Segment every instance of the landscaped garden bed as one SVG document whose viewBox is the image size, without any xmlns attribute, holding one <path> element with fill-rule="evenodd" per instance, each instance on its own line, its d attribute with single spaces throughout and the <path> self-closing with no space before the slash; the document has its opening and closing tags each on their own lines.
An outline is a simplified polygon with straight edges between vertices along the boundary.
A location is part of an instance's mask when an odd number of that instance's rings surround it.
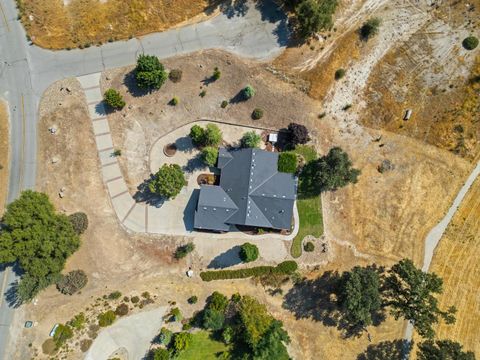
<svg viewBox="0 0 480 360">
<path fill-rule="evenodd" d="M 164 148 L 163 151 L 166 156 L 171 157 L 175 155 L 177 151 L 177 147 L 176 144 L 172 143 L 171 144 L 167 144 Z"/>
</svg>

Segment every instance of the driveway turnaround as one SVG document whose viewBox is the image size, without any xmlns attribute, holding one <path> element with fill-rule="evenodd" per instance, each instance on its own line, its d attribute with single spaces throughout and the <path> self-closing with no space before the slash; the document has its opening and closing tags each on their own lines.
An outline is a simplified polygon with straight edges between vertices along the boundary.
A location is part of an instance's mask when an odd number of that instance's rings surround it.
<svg viewBox="0 0 480 360">
<path fill-rule="evenodd" d="M 153 310 L 141 312 L 137 314 L 122 318 L 110 326 L 101 331 L 84 358 L 86 360 L 106 360 L 117 351 L 126 354 L 128 360 L 138 360 L 144 358 L 151 342 L 158 333 L 163 323 L 162 318 L 166 311 L 166 307 L 160 307 Z"/>
</svg>

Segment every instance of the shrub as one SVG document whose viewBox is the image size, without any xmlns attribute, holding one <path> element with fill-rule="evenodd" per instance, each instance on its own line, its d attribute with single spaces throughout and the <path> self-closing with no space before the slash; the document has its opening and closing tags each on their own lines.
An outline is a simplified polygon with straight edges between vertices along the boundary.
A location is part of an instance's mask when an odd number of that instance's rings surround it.
<svg viewBox="0 0 480 360">
<path fill-rule="evenodd" d="M 172 69 L 169 74 L 169 78 L 172 82 L 177 83 L 181 81 L 183 73 L 182 70 L 178 69 Z"/>
<path fill-rule="evenodd" d="M 159 342 L 167 347 L 170 345 L 172 339 L 173 333 L 168 329 L 164 327 L 162 327 L 158 336 L 158 338 Z"/>
<path fill-rule="evenodd" d="M 54 334 L 53 339 L 55 343 L 57 348 L 61 347 L 66 341 L 73 337 L 73 332 L 70 326 L 62 324 L 59 324 Z"/>
<path fill-rule="evenodd" d="M 363 24 L 360 30 L 360 34 L 362 38 L 366 41 L 377 34 L 378 34 L 379 28 L 381 24 L 381 19 L 376 17 L 368 20 Z"/>
<path fill-rule="evenodd" d="M 290 173 L 295 173 L 297 170 L 297 162 L 298 162 L 296 153 L 291 152 L 283 152 L 279 154 L 278 161 L 278 170 L 279 172 Z"/>
<path fill-rule="evenodd" d="M 252 130 L 253 131 L 246 132 L 242 137 L 240 141 L 241 145 L 241 147 L 246 148 L 257 148 L 260 146 L 261 140 L 261 136 L 256 133 L 256 132 Z"/>
<path fill-rule="evenodd" d="M 122 109 L 126 104 L 122 96 L 119 92 L 114 89 L 110 88 L 104 94 L 104 100 L 107 105 L 114 109 Z"/>
<path fill-rule="evenodd" d="M 294 147 L 299 144 L 306 144 L 310 139 L 308 129 L 303 125 L 295 123 L 290 123 L 287 129 L 288 133 L 287 135 L 289 144 L 293 147 Z"/>
<path fill-rule="evenodd" d="M 213 124 L 208 124 L 205 129 L 204 136 L 204 146 L 217 146 L 221 143 L 222 139 L 222 133 L 220 129 L 217 125 Z"/>
<path fill-rule="evenodd" d="M 255 90 L 251 85 L 247 85 L 242 91 L 243 95 L 243 97 L 247 100 L 251 98 L 255 95 L 256 91 Z"/>
<path fill-rule="evenodd" d="M 304 250 L 307 252 L 313 252 L 315 248 L 314 244 L 313 243 L 309 241 L 310 242 L 307 242 L 304 246 Z"/>
<path fill-rule="evenodd" d="M 167 78 L 167 74 L 163 66 L 159 61 L 159 60 L 156 56 L 148 55 L 141 54 L 137 60 L 137 65 L 135 71 L 135 76 L 137 84 L 140 88 L 151 89 L 159 89 L 165 82 Z"/>
<path fill-rule="evenodd" d="M 45 341 L 42 345 L 42 352 L 46 355 L 53 355 L 56 353 L 57 349 L 57 347 L 54 340 L 50 338 L 46 340 Z"/>
<path fill-rule="evenodd" d="M 116 309 L 115 310 L 115 314 L 119 316 L 124 316 L 128 314 L 129 310 L 129 308 L 127 304 L 123 303 L 119 305 L 118 305 Z"/>
<path fill-rule="evenodd" d="M 88 227 L 88 218 L 86 214 L 82 212 L 77 212 L 70 215 L 69 214 L 69 219 L 76 233 L 79 235 L 83 234 L 87 229 Z"/>
<path fill-rule="evenodd" d="M 249 243 L 245 243 L 240 247 L 240 251 L 239 255 L 242 261 L 248 263 L 246 262 L 251 262 L 256 260 L 257 259 L 259 255 L 259 251 L 257 246 L 253 244 Z"/>
<path fill-rule="evenodd" d="M 227 100 L 223 100 L 221 104 L 221 108 L 226 108 L 228 105 L 228 101 Z"/>
<path fill-rule="evenodd" d="M 122 295 L 121 292 L 117 291 L 115 291 L 113 292 L 108 295 L 108 299 L 113 300 L 119 299 Z"/>
<path fill-rule="evenodd" d="M 148 185 L 149 189 L 152 193 L 160 195 L 166 198 L 173 198 L 180 193 L 181 189 L 185 186 L 186 182 L 185 179 L 184 174 L 181 168 L 178 164 L 164 164 L 152 178 Z"/>
<path fill-rule="evenodd" d="M 69 326 L 70 326 L 75 329 L 78 330 L 82 329 L 84 326 L 86 321 L 85 314 L 82 312 L 78 314 L 74 316 L 75 317 L 66 324 Z"/>
<path fill-rule="evenodd" d="M 221 72 L 218 67 L 215 67 L 214 70 L 212 77 L 215 81 L 216 80 L 220 79 L 221 75 Z"/>
<path fill-rule="evenodd" d="M 217 163 L 218 155 L 218 149 L 213 147 L 208 146 L 203 149 L 201 153 L 201 158 L 204 163 L 208 166 L 213 166 Z"/>
<path fill-rule="evenodd" d="M 204 142 L 205 132 L 203 128 L 198 125 L 195 125 L 191 127 L 189 135 L 194 145 L 198 146 L 202 146 Z"/>
<path fill-rule="evenodd" d="M 195 247 L 194 243 L 190 242 L 185 245 L 179 246 L 176 250 L 174 255 L 176 259 L 180 259 L 185 257 L 191 252 L 195 249 Z"/>
<path fill-rule="evenodd" d="M 203 98 L 204 97 L 206 96 L 207 92 L 206 90 L 202 90 L 199 94 L 199 96 Z"/>
<path fill-rule="evenodd" d="M 87 352 L 91 346 L 93 342 L 91 339 L 82 339 L 80 342 L 80 348 L 83 353 Z"/>
<path fill-rule="evenodd" d="M 182 330 L 186 331 L 192 329 L 192 325 L 189 323 L 184 323 L 182 326 Z"/>
<path fill-rule="evenodd" d="M 121 149 L 115 149 L 112 154 L 114 157 L 118 157 L 122 155 L 122 153 Z"/>
<path fill-rule="evenodd" d="M 169 351 L 166 349 L 161 348 L 157 348 L 153 350 L 152 349 L 151 357 L 148 358 L 151 358 L 153 360 L 167 360 L 171 359 L 171 355 Z"/>
<path fill-rule="evenodd" d="M 223 342 L 227 345 L 231 344 L 234 336 L 234 331 L 232 327 L 230 326 L 226 326 L 228 327 L 225 327 L 222 333 L 222 338 Z"/>
<path fill-rule="evenodd" d="M 111 310 L 110 310 L 108 311 L 107 311 L 98 315 L 98 325 L 101 327 L 105 327 L 110 325 L 113 324 L 116 318 L 115 312 Z"/>
<path fill-rule="evenodd" d="M 187 300 L 189 304 L 196 304 L 198 301 L 198 297 L 194 295 L 195 296 L 192 296 Z"/>
<path fill-rule="evenodd" d="M 178 322 L 182 320 L 183 318 L 183 317 L 179 308 L 175 307 L 170 312 L 170 314 L 173 320 L 174 321 Z"/>
<path fill-rule="evenodd" d="M 282 274 L 289 275 L 296 271 L 298 267 L 297 263 L 294 261 L 286 261 L 281 263 L 275 267 L 271 266 L 261 266 L 249 268 L 234 270 L 227 270 L 211 271 L 201 272 L 200 276 L 203 281 L 208 281 L 226 279 L 233 279 L 246 278 L 254 276 L 256 277 L 264 275 L 277 274 Z"/>
<path fill-rule="evenodd" d="M 335 71 L 335 80 L 339 80 L 343 78 L 344 77 L 346 72 L 345 71 L 343 68 L 341 68 Z"/>
<path fill-rule="evenodd" d="M 80 270 L 75 270 L 70 272 L 66 275 L 62 275 L 60 279 L 56 284 L 58 290 L 63 294 L 72 295 L 84 287 L 88 283 L 88 278 L 84 271 Z"/>
<path fill-rule="evenodd" d="M 133 296 L 130 301 L 134 304 L 138 303 L 140 300 L 141 299 L 137 296 Z"/>
<path fill-rule="evenodd" d="M 203 327 L 210 330 L 217 331 L 223 328 L 224 323 L 225 321 L 225 317 L 223 313 L 217 310 L 207 308 L 204 313 L 203 320 Z"/>
<path fill-rule="evenodd" d="M 174 97 L 170 100 L 169 104 L 173 106 L 174 106 L 178 105 L 179 101 L 178 97 Z"/>
<path fill-rule="evenodd" d="M 173 344 L 173 351 L 177 354 L 184 350 L 188 348 L 192 340 L 192 334 L 185 332 L 175 333 Z"/>
<path fill-rule="evenodd" d="M 479 42 L 478 38 L 477 38 L 474 36 L 470 36 L 466 38 L 462 41 L 462 43 L 463 47 L 468 50 L 472 50 L 476 48 L 478 46 Z"/>
<path fill-rule="evenodd" d="M 259 108 L 255 108 L 253 111 L 251 116 L 253 120 L 257 120 L 262 118 L 264 113 L 262 109 Z"/>
</svg>

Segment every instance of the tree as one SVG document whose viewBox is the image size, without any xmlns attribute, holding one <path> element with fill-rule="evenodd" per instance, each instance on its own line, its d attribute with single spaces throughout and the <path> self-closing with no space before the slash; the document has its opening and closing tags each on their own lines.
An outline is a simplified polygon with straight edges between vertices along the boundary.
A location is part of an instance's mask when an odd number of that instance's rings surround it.
<svg viewBox="0 0 480 360">
<path fill-rule="evenodd" d="M 209 329 L 215 331 L 217 331 L 223 328 L 225 320 L 225 318 L 224 314 L 220 311 L 214 309 L 208 308 L 204 311 L 203 320 L 203 326 L 205 329 Z"/>
<path fill-rule="evenodd" d="M 285 344 L 290 343 L 290 338 L 287 333 L 283 328 L 282 322 L 277 320 L 273 320 L 269 328 L 261 339 L 257 345 L 254 350 L 254 360 L 268 360 L 272 359 L 279 360 L 290 360 Z"/>
<path fill-rule="evenodd" d="M 167 198 L 173 198 L 180 193 L 181 189 L 185 186 L 186 182 L 183 172 L 178 164 L 164 164 L 155 175 L 154 174 L 149 184 L 149 190 L 153 193 L 158 194 Z"/>
<path fill-rule="evenodd" d="M 62 324 L 59 324 L 54 334 L 53 339 L 57 347 L 57 348 L 62 346 L 66 341 L 73 337 L 73 332 L 70 326 Z"/>
<path fill-rule="evenodd" d="M 288 142 L 291 147 L 295 148 L 296 145 L 301 144 L 306 144 L 310 139 L 309 133 L 307 128 L 303 125 L 295 123 L 290 123 L 287 129 L 288 133 L 287 134 Z"/>
<path fill-rule="evenodd" d="M 465 49 L 469 50 L 473 50 L 474 49 L 478 46 L 479 42 L 478 38 L 477 38 L 474 36 L 469 36 L 462 41 L 462 45 Z"/>
<path fill-rule="evenodd" d="M 433 294 L 442 294 L 443 280 L 435 274 L 424 273 L 421 269 L 417 269 L 410 259 L 404 259 L 391 267 L 385 280 L 384 303 L 390 307 L 391 314 L 397 319 L 401 317 L 412 322 L 418 333 L 423 337 L 431 338 L 435 335 L 431 325 L 438 323 L 440 317 L 444 319 L 448 325 L 455 321 L 454 314 L 457 310 L 452 306 L 446 311 L 441 311 L 438 307 L 438 301 Z"/>
<path fill-rule="evenodd" d="M 261 136 L 259 135 L 254 131 L 247 131 L 242 137 L 240 141 L 241 145 L 241 147 L 246 148 L 259 148 L 261 141 Z"/>
<path fill-rule="evenodd" d="M 291 152 L 282 152 L 279 154 L 278 161 L 278 170 L 279 172 L 292 173 L 296 173 L 297 169 L 297 156 L 295 153 Z"/>
<path fill-rule="evenodd" d="M 344 72 L 346 71 L 342 68 L 335 70 L 335 74 L 334 76 L 335 80 L 339 80 L 343 78 L 344 77 L 346 72 Z"/>
<path fill-rule="evenodd" d="M 356 266 L 349 272 L 343 272 L 340 282 L 339 301 L 341 308 L 345 314 L 345 318 L 352 327 L 359 327 L 363 328 L 372 324 L 372 317 L 381 309 L 380 278 L 377 270 L 370 267 L 362 267 Z"/>
<path fill-rule="evenodd" d="M 214 291 L 209 297 L 207 300 L 207 304 L 206 308 L 215 310 L 219 312 L 224 313 L 227 307 L 228 303 L 228 298 L 224 295 L 217 291 Z"/>
<path fill-rule="evenodd" d="M 176 250 L 174 256 L 176 259 L 180 259 L 185 257 L 195 249 L 195 247 L 194 243 L 190 242 L 185 245 L 179 246 Z"/>
<path fill-rule="evenodd" d="M 435 342 L 431 340 L 426 341 L 418 344 L 418 348 L 417 355 L 419 360 L 475 360 L 475 356 L 473 352 L 464 352 L 460 343 L 449 340 L 436 340 Z"/>
<path fill-rule="evenodd" d="M 208 166 L 215 166 L 217 162 L 218 156 L 218 149 L 210 146 L 202 149 L 201 156 L 203 162 Z"/>
<path fill-rule="evenodd" d="M 320 2 L 315 0 L 303 0 L 296 8 L 296 16 L 298 21 L 300 33 L 303 37 L 308 37 L 321 30 L 331 29 L 333 23 L 332 16 L 336 10 L 337 4 L 337 0 L 324 0 Z"/>
<path fill-rule="evenodd" d="M 80 244 L 79 238 L 67 216 L 56 213 L 46 194 L 27 190 L 21 194 L 20 198 L 9 204 L 3 219 L 4 228 L 0 233 L 0 263 L 7 263 L 17 261 L 24 272 L 19 284 L 17 294 L 21 302 L 29 301 L 42 289 L 56 282 L 59 278 L 67 258 L 77 250 Z"/>
<path fill-rule="evenodd" d="M 222 133 L 220 129 L 217 125 L 213 124 L 208 124 L 205 129 L 204 136 L 204 141 L 202 145 L 207 146 L 217 146 L 221 143 L 222 139 Z"/>
<path fill-rule="evenodd" d="M 240 247 L 240 251 L 239 255 L 242 261 L 245 262 L 250 262 L 254 261 L 258 258 L 259 254 L 259 251 L 257 246 L 253 244 L 249 243 L 245 243 Z"/>
<path fill-rule="evenodd" d="M 196 146 L 202 146 L 204 143 L 205 134 L 205 130 L 201 127 L 199 125 L 195 125 L 191 127 L 190 131 L 189 136 L 192 140 L 193 144 Z"/>
<path fill-rule="evenodd" d="M 404 339 L 398 340 L 384 341 L 374 344 L 369 345 L 365 351 L 357 356 L 357 360 L 401 360 L 410 359 L 409 355 L 412 347 L 412 343 Z"/>
<path fill-rule="evenodd" d="M 255 90 L 251 85 L 247 85 L 242 91 L 243 95 L 243 97 L 247 100 L 251 98 L 255 95 L 256 91 Z"/>
<path fill-rule="evenodd" d="M 117 90 L 110 88 L 104 93 L 104 100 L 107 105 L 114 109 L 118 109 L 119 110 L 123 108 L 126 104 L 122 96 Z"/>
<path fill-rule="evenodd" d="M 220 79 L 221 75 L 221 72 L 218 67 L 215 67 L 214 70 L 212 77 L 212 79 L 216 81 L 216 80 Z"/>
<path fill-rule="evenodd" d="M 152 354 L 153 360 L 168 360 L 171 358 L 170 353 L 167 349 L 159 348 L 153 350 L 153 356 Z"/>
<path fill-rule="evenodd" d="M 381 24 L 381 20 L 382 19 L 374 17 L 376 18 L 371 18 L 366 21 L 362 26 L 360 30 L 360 34 L 362 38 L 366 41 L 367 41 L 372 37 L 378 34 L 379 28 Z"/>
<path fill-rule="evenodd" d="M 254 349 L 256 348 L 262 338 L 270 327 L 274 319 L 268 312 L 265 305 L 259 303 L 255 298 L 248 296 L 243 296 L 239 304 L 239 313 L 242 326 L 242 331 L 245 342 Z"/>
<path fill-rule="evenodd" d="M 315 160 L 308 162 L 304 168 L 300 177 L 300 183 L 299 187 L 301 195 L 305 197 L 316 196 L 321 192 L 335 190 L 341 187 L 345 186 L 349 183 L 356 183 L 360 172 L 359 170 L 352 167 L 352 163 L 347 154 L 340 147 L 333 147 L 327 155 Z"/>
<path fill-rule="evenodd" d="M 72 295 L 80 290 L 87 284 L 88 280 L 87 276 L 83 270 L 75 270 L 61 276 L 60 280 L 56 284 L 57 288 L 62 294 Z"/>
<path fill-rule="evenodd" d="M 140 88 L 149 89 L 159 89 L 165 82 L 168 76 L 167 73 L 157 57 L 152 55 L 146 55 L 142 54 L 138 57 L 135 72 L 135 76 L 137 84 Z"/>
<path fill-rule="evenodd" d="M 192 334 L 185 332 L 181 332 L 175 334 L 173 342 L 173 349 L 176 354 L 177 354 L 184 350 L 188 348 L 192 340 Z"/>
<path fill-rule="evenodd" d="M 87 229 L 88 227 L 88 218 L 86 214 L 82 212 L 77 212 L 70 215 L 69 214 L 69 219 L 76 233 L 79 235 L 83 234 Z"/>
</svg>

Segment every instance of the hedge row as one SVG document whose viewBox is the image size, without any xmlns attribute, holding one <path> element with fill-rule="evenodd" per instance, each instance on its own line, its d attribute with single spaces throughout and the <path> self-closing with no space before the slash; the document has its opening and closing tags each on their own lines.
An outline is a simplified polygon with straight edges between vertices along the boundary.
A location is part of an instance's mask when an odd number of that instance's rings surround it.
<svg viewBox="0 0 480 360">
<path fill-rule="evenodd" d="M 227 270 L 211 271 L 201 272 L 200 276 L 203 281 L 219 280 L 226 279 L 233 279 L 246 278 L 254 276 L 258 276 L 274 274 L 283 274 L 287 275 L 291 274 L 297 270 L 298 266 L 295 261 L 285 261 L 275 266 L 261 266 L 241 269 L 235 270 Z"/>
</svg>

